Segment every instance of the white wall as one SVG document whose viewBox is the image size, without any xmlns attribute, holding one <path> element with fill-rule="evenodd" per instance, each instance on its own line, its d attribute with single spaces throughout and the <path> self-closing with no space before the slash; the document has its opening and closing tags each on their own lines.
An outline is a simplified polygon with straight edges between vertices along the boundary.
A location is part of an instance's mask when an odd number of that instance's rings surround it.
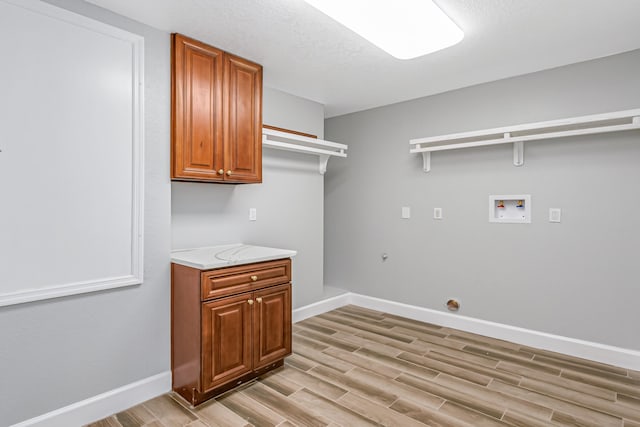
<svg viewBox="0 0 640 427">
<path fill-rule="evenodd" d="M 146 137 L 145 170 L 145 236 L 144 283 L 137 286 L 0 308 L 0 426 L 11 425 L 133 382 L 168 370 L 170 366 L 169 302 L 170 216 L 169 144 L 170 91 L 169 36 L 77 0 L 50 0 L 49 2 L 141 35 L 145 36 L 145 131 Z M 33 270 L 24 274 L 43 274 L 35 260 Z M 14 185 L 21 185 L 18 176 Z M 44 206 L 42 214 L 46 215 L 47 210 Z M 87 160 L 80 157 L 79 162 Z"/>
<path fill-rule="evenodd" d="M 172 245 L 174 249 L 207 246 L 237 242 L 297 250 L 298 254 L 293 260 L 293 306 L 297 307 L 317 301 L 323 296 L 323 205 L 324 177 L 318 173 L 318 157 L 276 150 L 263 147 L 263 184 L 231 185 L 182 182 L 172 182 Z M 263 99 L 263 122 L 270 125 L 323 136 L 324 115 L 323 105 L 265 87 Z M 257 208 L 257 221 L 251 223 L 248 219 L 249 208 Z"/>
<path fill-rule="evenodd" d="M 639 349 L 640 299 L 638 249 L 640 238 L 638 183 L 640 179 L 640 135 L 638 131 L 525 143 L 525 166 L 517 168 L 512 165 L 512 147 L 508 145 L 433 153 L 431 173 L 422 172 L 421 155 L 409 155 L 408 139 L 640 107 L 640 51 L 633 52 L 477 86 L 326 120 L 326 137 L 350 144 L 348 160 L 329 164 L 325 186 L 325 283 L 359 293 L 443 311 L 447 298 L 458 297 L 462 302 L 461 315 L 632 349 Z M 532 194 L 533 224 L 489 224 L 488 199 L 489 194 Z M 547 221 L 549 207 L 562 208 L 562 224 L 553 224 Z M 411 220 L 400 219 L 401 205 L 413 208 Z M 433 207 L 443 207 L 444 220 L 433 221 Z M 379 255 L 389 253 L 389 260 L 383 263 Z"/>
</svg>

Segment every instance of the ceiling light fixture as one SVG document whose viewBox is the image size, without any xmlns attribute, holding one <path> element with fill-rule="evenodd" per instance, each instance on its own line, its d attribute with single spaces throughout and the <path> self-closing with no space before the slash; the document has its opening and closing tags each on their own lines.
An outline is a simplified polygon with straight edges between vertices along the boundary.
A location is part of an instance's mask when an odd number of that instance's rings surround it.
<svg viewBox="0 0 640 427">
<path fill-rule="evenodd" d="M 309 4 L 353 31 L 396 58 L 401 59 L 409 59 L 425 55 L 451 46 L 462 40 L 464 33 L 432 0 L 304 0 Z"/>
</svg>

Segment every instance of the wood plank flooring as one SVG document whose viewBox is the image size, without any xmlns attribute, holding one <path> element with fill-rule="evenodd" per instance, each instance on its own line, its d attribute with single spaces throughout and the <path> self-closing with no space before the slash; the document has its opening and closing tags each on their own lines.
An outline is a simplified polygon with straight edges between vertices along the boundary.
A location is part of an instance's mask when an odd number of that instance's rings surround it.
<svg viewBox="0 0 640 427">
<path fill-rule="evenodd" d="M 285 367 L 194 409 L 172 392 L 90 425 L 90 427 L 140 427 L 273 426 L 463 426 L 467 427 L 502 426 L 534 427 L 549 426 L 640 427 L 640 372 L 632 371 L 421 322 L 353 306 L 348 306 L 293 324 L 294 354 L 286 359 Z"/>
</svg>

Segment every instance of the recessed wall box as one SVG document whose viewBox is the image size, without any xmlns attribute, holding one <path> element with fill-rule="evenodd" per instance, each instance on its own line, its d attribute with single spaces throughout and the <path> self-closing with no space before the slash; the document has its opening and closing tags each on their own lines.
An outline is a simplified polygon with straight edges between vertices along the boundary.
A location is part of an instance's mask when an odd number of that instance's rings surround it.
<svg viewBox="0 0 640 427">
<path fill-rule="evenodd" d="M 531 223 L 531 195 L 489 195 L 489 222 L 498 223 Z"/>
</svg>

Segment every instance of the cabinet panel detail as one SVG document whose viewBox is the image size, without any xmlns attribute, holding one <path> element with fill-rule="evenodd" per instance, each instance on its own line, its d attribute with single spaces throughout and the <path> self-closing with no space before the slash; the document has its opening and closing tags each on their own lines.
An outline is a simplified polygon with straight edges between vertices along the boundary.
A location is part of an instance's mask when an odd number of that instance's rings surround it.
<svg viewBox="0 0 640 427">
<path fill-rule="evenodd" d="M 173 107 L 172 114 L 172 178 L 223 180 L 222 176 L 217 171 L 223 167 L 223 136 L 222 111 L 223 94 L 222 90 L 223 62 L 223 52 L 217 49 L 176 34 L 173 39 L 172 90 Z"/>
<path fill-rule="evenodd" d="M 278 286 L 255 292 L 255 297 L 257 304 L 254 314 L 254 327 L 253 331 L 255 344 L 254 353 L 254 368 L 266 365 L 286 356 L 291 353 L 291 299 L 290 284 Z"/>
<path fill-rule="evenodd" d="M 288 283 L 291 279 L 291 261 L 287 259 L 245 266 L 229 268 L 202 273 L 202 299 L 204 300 L 223 295 L 229 294 L 229 292 L 243 292 L 261 287 L 283 283 Z"/>
<path fill-rule="evenodd" d="M 202 382 L 204 392 L 233 378 L 251 371 L 251 306 L 248 302 L 251 298 L 251 294 L 242 294 L 235 297 L 231 297 L 203 304 L 202 311 L 202 337 L 203 347 L 202 351 L 203 363 Z"/>
<path fill-rule="evenodd" d="M 225 144 L 228 149 L 225 153 L 225 163 L 231 170 L 235 180 L 253 182 L 261 180 L 262 140 L 261 136 L 262 118 L 261 112 L 262 96 L 262 67 L 258 65 L 232 55 L 227 54 L 225 64 L 225 81 L 227 92 L 225 124 Z"/>
<path fill-rule="evenodd" d="M 213 147 L 216 124 L 214 120 L 215 102 L 214 80 L 215 72 L 215 62 L 211 58 L 196 54 L 190 54 L 187 69 L 187 118 L 192 123 L 189 127 L 191 134 L 187 145 L 190 149 L 189 165 L 203 167 L 212 170 L 215 166 L 213 162 Z"/>
</svg>

